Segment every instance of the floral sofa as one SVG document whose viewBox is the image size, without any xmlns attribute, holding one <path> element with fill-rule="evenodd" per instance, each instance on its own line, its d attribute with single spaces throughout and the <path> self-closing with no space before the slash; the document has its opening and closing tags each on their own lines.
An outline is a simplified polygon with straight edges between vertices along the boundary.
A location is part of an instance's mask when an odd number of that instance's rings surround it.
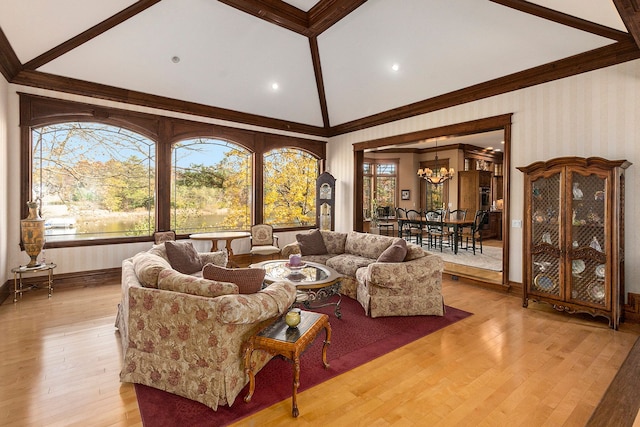
<svg viewBox="0 0 640 427">
<path fill-rule="evenodd" d="M 198 274 L 191 275 L 180 273 L 171 267 L 162 244 L 124 260 L 122 266 L 122 299 L 119 306 L 116 324 L 121 335 L 124 362 L 120 377 L 122 381 L 142 384 L 167 391 L 202 403 L 215 410 L 220 405 L 231 405 L 248 380 L 245 374 L 243 357 L 244 345 L 249 337 L 275 318 L 285 313 L 295 300 L 295 286 L 285 282 L 277 282 L 254 294 L 239 294 L 237 284 L 201 279 Z M 212 263 L 223 266 L 228 262 L 226 252 L 197 254 L 203 264 Z M 252 361 L 255 371 L 260 369 L 273 357 L 266 352 L 254 351 Z"/>
<path fill-rule="evenodd" d="M 441 292 L 443 261 L 439 256 L 430 254 L 417 245 L 408 242 L 406 255 L 401 262 L 380 262 L 381 256 L 390 246 L 397 244 L 400 238 L 351 231 L 347 233 L 331 231 L 320 231 L 326 252 L 322 254 L 306 255 L 302 251 L 302 260 L 321 263 L 332 268 L 344 276 L 341 286 L 341 293 L 359 301 L 367 314 L 372 317 L 422 315 L 444 315 L 444 302 Z M 292 254 L 301 253 L 300 242 L 293 242 L 282 248 L 282 256 L 287 258 Z"/>
</svg>

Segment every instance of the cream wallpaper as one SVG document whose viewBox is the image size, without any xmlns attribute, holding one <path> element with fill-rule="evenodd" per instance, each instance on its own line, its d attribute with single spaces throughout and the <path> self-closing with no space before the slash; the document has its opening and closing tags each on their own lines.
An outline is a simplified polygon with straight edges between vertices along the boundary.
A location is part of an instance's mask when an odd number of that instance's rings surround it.
<svg viewBox="0 0 640 427">
<path fill-rule="evenodd" d="M 640 224 L 640 219 L 635 216 L 640 198 L 634 191 L 640 166 L 640 148 L 636 148 L 640 127 L 640 61 L 635 61 L 502 95 L 329 139 L 327 168 L 337 179 L 336 228 L 341 231 L 352 229 L 353 207 L 353 143 L 513 112 L 510 219 L 523 219 L 522 175 L 515 167 L 560 156 L 600 156 L 612 159 L 626 159 L 635 164 L 627 171 L 626 262 L 627 291 L 640 293 L 640 283 L 634 280 L 640 273 L 640 239 L 634 239 L 634 231 Z M 0 83 L 0 151 L 7 155 L 0 157 L 0 166 L 6 166 L 6 175 L 0 177 L 0 187 L 5 195 L 0 201 L 0 211 L 7 213 L 0 218 L 0 267 L 4 273 L 4 281 L 9 279 L 11 266 L 26 262 L 26 255 L 19 251 L 19 185 L 7 185 L 19 181 L 18 91 L 148 112 L 156 110 Z M 68 249 L 49 249 L 45 256 L 59 265 L 55 273 L 61 273 L 119 267 L 123 259 L 147 248 L 148 244 L 113 245 Z M 511 228 L 510 254 L 510 281 L 522 281 L 522 229 Z M 294 232 L 283 236 L 284 244 L 294 239 Z M 197 118 L 182 114 L 163 113 L 193 120 Z M 207 122 L 231 124 L 210 119 L 198 119 Z M 245 243 L 238 242 L 238 250 L 243 251 Z"/>
<path fill-rule="evenodd" d="M 503 114 L 512 113 L 511 190 L 510 214 L 512 220 L 523 219 L 523 175 L 515 167 L 562 156 L 598 156 L 610 159 L 626 159 L 635 164 L 627 170 L 626 219 L 626 290 L 640 294 L 640 283 L 633 279 L 640 276 L 640 239 L 634 239 L 634 231 L 640 227 L 640 219 L 637 215 L 640 195 L 634 191 L 640 172 L 640 147 L 637 142 L 640 135 L 640 60 L 607 68 L 419 116 L 329 139 L 328 166 L 339 185 L 337 205 L 341 207 L 336 218 L 336 227 L 340 230 L 352 229 L 353 159 L 352 144 L 360 142 Z M 510 228 L 510 281 L 522 282 L 522 228 Z"/>
</svg>

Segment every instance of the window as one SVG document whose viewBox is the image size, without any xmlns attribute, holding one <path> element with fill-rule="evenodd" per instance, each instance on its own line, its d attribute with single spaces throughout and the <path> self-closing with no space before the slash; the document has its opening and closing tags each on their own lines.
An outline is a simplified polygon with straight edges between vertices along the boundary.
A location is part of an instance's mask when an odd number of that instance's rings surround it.
<svg viewBox="0 0 640 427">
<path fill-rule="evenodd" d="M 298 149 L 285 149 L 272 150 L 264 155 L 263 167 L 264 175 L 264 200 L 263 204 L 264 222 L 272 225 L 276 228 L 308 226 L 316 224 L 316 181 L 318 177 L 318 159 Z"/>
<path fill-rule="evenodd" d="M 364 216 L 367 220 L 371 218 L 377 207 L 390 207 L 390 211 L 393 212 L 397 198 L 397 176 L 398 160 L 365 159 L 363 166 L 364 179 L 363 182 L 363 202 Z"/>
<path fill-rule="evenodd" d="M 96 123 L 71 122 L 32 128 L 32 178 L 31 199 L 40 201 L 42 215 L 45 219 L 46 237 L 47 242 L 82 239 L 130 236 L 147 236 L 152 234 L 154 229 L 154 178 L 155 162 L 154 155 L 155 143 L 145 137 L 122 128 Z"/>
<path fill-rule="evenodd" d="M 182 237 L 193 232 L 224 229 L 248 230 L 254 222 L 273 222 L 280 227 L 297 229 L 315 227 L 315 179 L 318 175 L 319 161 L 326 158 L 326 142 L 205 123 L 20 93 L 21 158 L 20 181 L 14 184 L 20 188 L 20 218 L 28 215 L 27 202 L 38 199 L 41 203 L 41 213 L 47 224 L 46 248 L 56 248 L 150 241 L 155 230 L 174 230 Z M 271 186 L 286 167 L 288 175 L 314 179 L 308 198 L 293 201 L 291 215 L 280 215 L 292 202 L 284 196 L 264 206 L 264 196 L 273 192 L 264 188 L 264 180 Z M 294 156 L 293 164 L 281 163 L 290 155 Z M 305 183 L 296 179 L 294 185 Z"/>
<path fill-rule="evenodd" d="M 421 183 L 420 185 L 422 194 L 426 194 L 426 200 L 421 204 L 424 211 L 441 209 L 444 207 L 448 206 L 449 180 L 446 181 L 442 184 L 434 185 L 425 180 L 421 179 Z M 420 168 L 424 168 L 427 167 L 433 169 L 437 167 L 442 167 L 449 168 L 449 163 L 447 159 L 444 163 L 442 159 L 440 159 L 437 165 L 435 160 L 431 161 L 420 162 Z"/>
<path fill-rule="evenodd" d="M 251 177 L 251 153 L 238 145 L 217 139 L 200 138 L 178 142 L 173 147 L 172 159 L 171 208 L 171 226 L 178 234 L 229 229 L 236 230 L 247 230 L 251 224 L 251 196 L 252 192 Z"/>
</svg>

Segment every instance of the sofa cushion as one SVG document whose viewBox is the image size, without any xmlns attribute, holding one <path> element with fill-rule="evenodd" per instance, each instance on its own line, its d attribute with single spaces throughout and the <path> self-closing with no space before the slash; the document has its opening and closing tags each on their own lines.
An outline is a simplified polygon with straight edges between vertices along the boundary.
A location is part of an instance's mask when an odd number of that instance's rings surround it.
<svg viewBox="0 0 640 427">
<path fill-rule="evenodd" d="M 262 287 L 265 275 L 265 270 L 261 268 L 242 268 L 230 269 L 212 264 L 206 264 L 202 271 L 204 279 L 235 283 L 237 285 L 240 294 L 252 294 L 258 292 Z"/>
<path fill-rule="evenodd" d="M 300 252 L 303 256 L 308 255 L 320 255 L 325 254 L 328 252 L 323 239 L 321 232 L 317 230 L 310 231 L 312 232 L 301 234 L 297 234 L 296 239 L 298 243 L 300 248 Z"/>
<path fill-rule="evenodd" d="M 326 265 L 332 268 L 342 275 L 346 275 L 354 278 L 359 267 L 363 267 L 375 262 L 375 259 L 368 258 L 356 255 L 348 254 L 341 254 L 328 259 Z"/>
<path fill-rule="evenodd" d="M 191 242 L 187 241 L 178 242 L 174 241 L 168 241 L 164 243 L 168 258 L 173 269 L 185 274 L 191 274 L 201 270 L 203 267 L 197 251 Z"/>
<path fill-rule="evenodd" d="M 158 276 L 158 289 L 184 293 L 206 297 L 214 297 L 231 294 L 239 294 L 238 286 L 232 283 L 209 280 L 189 275 L 184 274 L 172 269 L 161 270 Z"/>
<path fill-rule="evenodd" d="M 340 254 L 344 253 L 345 249 L 345 245 L 346 239 L 348 234 L 339 232 L 331 231 L 325 231 L 321 230 L 322 237 L 326 248 L 328 253 L 333 254 Z"/>
<path fill-rule="evenodd" d="M 141 285 L 147 287 L 157 288 L 158 278 L 160 271 L 167 269 L 171 269 L 171 266 L 168 261 L 157 255 L 146 252 L 142 252 L 135 255 L 132 260 L 135 273 Z"/>
<path fill-rule="evenodd" d="M 362 233 L 351 231 L 348 234 L 345 244 L 345 253 L 357 255 L 375 260 L 381 255 L 383 251 L 389 247 L 394 241 L 394 237 L 385 236 L 374 234 Z"/>
<path fill-rule="evenodd" d="M 403 262 L 404 259 L 407 253 L 407 245 L 405 239 L 399 239 L 390 246 L 378 257 L 377 262 L 391 263 L 394 262 Z"/>
</svg>

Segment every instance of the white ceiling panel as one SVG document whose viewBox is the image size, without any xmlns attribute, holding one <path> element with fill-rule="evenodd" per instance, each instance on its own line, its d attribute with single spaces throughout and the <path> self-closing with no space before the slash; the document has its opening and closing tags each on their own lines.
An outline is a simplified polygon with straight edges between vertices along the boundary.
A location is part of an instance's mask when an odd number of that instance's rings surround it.
<svg viewBox="0 0 640 427">
<path fill-rule="evenodd" d="M 529 0 L 530 2 L 580 18 L 612 28 L 627 32 L 627 30 L 612 0 Z"/>
<path fill-rule="evenodd" d="M 152 7 L 46 65 L 40 71 L 168 97 L 274 118 L 318 126 L 323 126 L 308 39 L 300 35 L 251 16 L 219 2 L 208 0 L 164 0 Z M 278 83 L 280 89 L 272 90 L 272 83 Z M 171 62 L 174 56 L 181 58 L 179 63 Z"/>
<path fill-rule="evenodd" d="M 2 0 L 0 7 L 0 26 L 8 39 L 21 62 L 25 63 L 82 32 L 118 13 L 133 4 L 135 0 L 39 0 Z"/>
<path fill-rule="evenodd" d="M 368 1 L 354 13 L 341 20 L 318 38 L 330 123 L 334 126 L 412 103 L 610 44 L 611 40 L 580 31 L 487 1 L 467 0 L 403 0 L 401 8 L 395 0 Z M 390 69 L 395 62 L 399 65 L 398 72 Z"/>
<path fill-rule="evenodd" d="M 284 2 L 289 4 L 305 12 L 307 12 L 314 6 L 318 3 L 318 0 L 284 0 Z"/>
</svg>

